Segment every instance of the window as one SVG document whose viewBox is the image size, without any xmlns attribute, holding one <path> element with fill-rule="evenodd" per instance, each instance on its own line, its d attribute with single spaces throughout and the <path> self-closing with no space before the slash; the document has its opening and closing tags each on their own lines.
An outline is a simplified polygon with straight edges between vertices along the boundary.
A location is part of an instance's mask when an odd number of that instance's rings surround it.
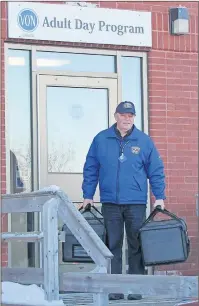
<svg viewBox="0 0 199 306">
<path fill-rule="evenodd" d="M 64 71 L 83 72 L 95 72 L 114 73 L 116 69 L 115 60 L 115 56 L 104 55 L 82 54 L 69 53 L 47 52 L 36 52 L 36 57 L 37 69 L 56 70 Z"/>
<path fill-rule="evenodd" d="M 136 113 L 135 124 L 137 128 L 142 130 L 142 123 L 143 119 L 142 112 L 142 71 L 141 60 L 143 60 L 139 57 L 126 57 L 122 56 L 121 60 L 122 80 L 122 100 L 132 101 L 135 105 Z"/>
<path fill-rule="evenodd" d="M 68 87 L 47 87 L 47 119 L 48 141 L 48 172 L 82 173 L 86 155 L 94 136 L 100 131 L 108 127 L 108 94 L 107 89 Z"/>
<path fill-rule="evenodd" d="M 10 180 L 11 193 L 16 193 L 24 191 L 29 191 L 32 189 L 31 156 L 31 128 L 30 109 L 31 105 L 30 94 L 30 53 L 29 51 L 8 49 L 8 62 L 7 85 L 8 111 L 7 113 L 9 137 L 10 159 L 11 181 Z"/>
<path fill-rule="evenodd" d="M 30 89 L 31 83 L 30 74 L 31 76 L 30 52 L 25 50 L 20 50 L 8 49 L 8 56 L 7 82 L 7 98 L 8 102 L 7 107 L 7 121 L 8 133 L 9 135 L 7 144 L 9 149 L 10 171 L 10 193 L 18 193 L 26 191 L 27 192 L 32 190 L 32 159 L 31 128 L 31 94 Z M 11 254 L 11 260 L 13 267 L 24 267 L 34 265 L 33 255 L 34 244 L 30 243 L 11 242 L 12 251 Z M 12 231 L 29 231 L 33 230 L 34 213 L 12 213 L 11 218 L 11 227 Z"/>
</svg>

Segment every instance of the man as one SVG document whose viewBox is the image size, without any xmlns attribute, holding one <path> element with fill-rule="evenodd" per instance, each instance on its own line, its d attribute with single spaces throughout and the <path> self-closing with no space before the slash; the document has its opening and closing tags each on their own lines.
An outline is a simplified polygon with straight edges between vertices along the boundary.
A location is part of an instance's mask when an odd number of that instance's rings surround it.
<svg viewBox="0 0 199 306">
<path fill-rule="evenodd" d="M 82 186 L 84 199 L 83 208 L 89 203 L 93 206 L 93 199 L 98 181 L 100 192 L 100 200 L 102 204 L 102 213 L 104 218 L 108 239 L 108 246 L 114 257 L 111 264 L 111 274 L 122 274 L 122 249 L 124 225 L 125 224 L 128 246 L 129 274 L 144 274 L 145 270 L 142 260 L 140 246 L 138 238 L 138 232 L 145 218 L 147 199 L 147 178 L 149 179 L 150 185 L 153 193 L 156 199 L 154 206 L 160 205 L 164 210 L 165 188 L 165 179 L 163 163 L 155 146 L 150 137 L 135 127 L 134 123 L 135 115 L 135 108 L 133 103 L 125 101 L 120 103 L 116 108 L 115 117 L 116 123 L 111 127 L 103 131 L 96 135 L 89 149 L 84 167 L 83 176 L 84 177 Z M 124 299 L 124 294 L 109 294 L 109 300 Z M 129 300 L 142 299 L 141 295 L 135 295 L 131 294 L 127 296 Z"/>
</svg>

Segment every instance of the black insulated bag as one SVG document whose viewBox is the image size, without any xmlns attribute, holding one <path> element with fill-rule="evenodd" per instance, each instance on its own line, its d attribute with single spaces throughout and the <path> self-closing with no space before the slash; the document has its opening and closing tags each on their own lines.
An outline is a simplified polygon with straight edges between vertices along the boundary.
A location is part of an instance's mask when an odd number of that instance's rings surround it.
<svg viewBox="0 0 199 306">
<path fill-rule="evenodd" d="M 139 239 L 140 239 L 143 262 L 145 266 L 150 266 L 172 264 L 176 263 L 185 262 L 189 256 L 190 248 L 190 241 L 187 230 L 187 226 L 184 220 L 178 217 L 174 214 L 165 209 L 163 211 L 160 207 L 156 207 L 143 224 L 139 232 Z M 160 212 L 165 215 L 171 217 L 171 219 L 159 220 L 155 221 L 154 218 L 156 214 Z"/>
<path fill-rule="evenodd" d="M 83 248 L 75 237 L 71 232 L 66 225 L 63 225 L 62 231 L 66 232 L 65 233 L 65 242 L 62 243 L 62 261 L 65 262 L 88 263 L 93 263 L 92 259 Z M 89 224 L 98 235 L 105 244 L 106 242 L 106 232 L 104 224 L 104 220 L 102 215 L 100 211 L 94 206 L 92 206 L 89 204 L 84 208 L 86 209 L 80 208 L 79 211 L 83 210 L 82 211 L 82 213 Z"/>
</svg>

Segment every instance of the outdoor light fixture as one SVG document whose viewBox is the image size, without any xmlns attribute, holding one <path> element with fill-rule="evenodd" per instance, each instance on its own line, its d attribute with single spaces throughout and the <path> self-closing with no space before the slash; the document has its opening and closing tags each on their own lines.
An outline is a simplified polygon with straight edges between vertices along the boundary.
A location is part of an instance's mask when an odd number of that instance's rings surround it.
<svg viewBox="0 0 199 306">
<path fill-rule="evenodd" d="M 189 18 L 188 9 L 185 7 L 178 7 L 176 8 L 170 8 L 170 33 L 174 35 L 184 35 L 189 33 Z"/>
</svg>

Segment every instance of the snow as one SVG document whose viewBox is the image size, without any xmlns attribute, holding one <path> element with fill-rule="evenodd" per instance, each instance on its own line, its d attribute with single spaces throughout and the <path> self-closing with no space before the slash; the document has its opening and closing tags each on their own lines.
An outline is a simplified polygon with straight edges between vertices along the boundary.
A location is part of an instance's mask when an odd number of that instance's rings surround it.
<svg viewBox="0 0 199 306">
<path fill-rule="evenodd" d="M 47 191 L 45 192 L 49 191 L 54 192 L 61 190 L 59 189 L 61 188 L 55 185 L 50 185 L 50 186 L 42 188 L 42 189 L 39 190 L 42 191 Z"/>
<path fill-rule="evenodd" d="M 49 302 L 45 300 L 44 295 L 44 290 L 36 285 L 35 284 L 31 285 L 22 285 L 18 283 L 8 282 L 2 282 L 2 303 L 20 305 L 25 305 L 46 306 L 63 306 L 64 304 L 62 300 Z"/>
</svg>

